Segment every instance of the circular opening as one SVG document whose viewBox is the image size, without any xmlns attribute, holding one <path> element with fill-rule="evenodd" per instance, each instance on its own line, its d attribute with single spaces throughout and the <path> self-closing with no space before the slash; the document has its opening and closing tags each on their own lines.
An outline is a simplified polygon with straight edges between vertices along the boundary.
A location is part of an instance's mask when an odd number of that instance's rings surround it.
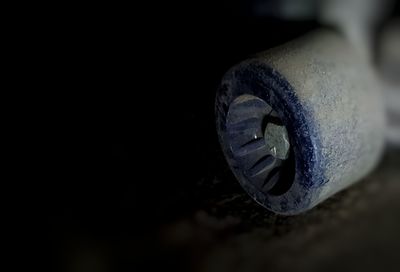
<svg viewBox="0 0 400 272">
<path fill-rule="evenodd" d="M 227 143 L 238 166 L 244 177 L 262 192 L 270 194 L 279 195 L 284 193 L 289 190 L 294 178 L 295 167 L 293 150 L 287 130 L 285 126 L 275 110 L 267 103 L 263 100 L 255 96 L 249 95 L 241 95 L 230 104 L 226 121 Z"/>
</svg>

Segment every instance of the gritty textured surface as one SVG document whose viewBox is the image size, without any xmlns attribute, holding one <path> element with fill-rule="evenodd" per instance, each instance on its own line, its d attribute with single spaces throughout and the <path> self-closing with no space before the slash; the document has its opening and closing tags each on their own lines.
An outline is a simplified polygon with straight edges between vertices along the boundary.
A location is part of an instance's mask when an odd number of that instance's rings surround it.
<svg viewBox="0 0 400 272">
<path fill-rule="evenodd" d="M 299 99 L 297 92 L 281 74 L 260 59 L 250 59 L 234 67 L 225 74 L 218 92 L 216 100 L 216 123 L 220 142 L 226 158 L 235 176 L 244 189 L 259 203 L 268 209 L 281 214 L 293 214 L 302 212 L 314 206 L 318 199 L 319 193 L 325 181 L 324 175 L 325 171 L 321 153 L 320 136 L 316 130 L 316 124 L 312 116 Z M 251 94 L 263 100 L 269 105 L 271 105 L 287 129 L 293 149 L 293 159 L 288 158 L 287 162 L 294 162 L 289 164 L 284 164 L 280 171 L 281 179 L 275 185 L 281 187 L 276 193 L 262 191 L 244 175 L 229 147 L 229 136 L 226 123 L 227 109 L 234 99 L 243 94 Z"/>
<path fill-rule="evenodd" d="M 384 143 L 385 122 L 382 97 L 377 80 L 368 63 L 359 58 L 351 44 L 338 34 L 329 30 L 322 29 L 260 54 L 257 58 L 245 61 L 231 68 L 225 75 L 221 82 L 216 101 L 217 128 L 222 148 L 232 170 L 242 186 L 256 201 L 268 209 L 280 214 L 297 214 L 308 210 L 332 195 L 364 177 L 375 167 L 380 158 Z M 265 101 L 276 111 L 288 130 L 293 147 L 295 162 L 295 172 L 292 184 L 277 194 L 260 189 L 242 173 L 242 167 L 238 166 L 238 158 L 234 157 L 229 147 L 229 134 L 226 123 L 227 110 L 234 99 L 243 94 L 254 95 Z M 277 186 L 284 183 L 278 181 Z"/>
<path fill-rule="evenodd" d="M 222 79 L 216 100 L 216 120 L 218 133 L 222 148 L 232 170 L 243 188 L 259 203 L 268 209 L 277 213 L 288 215 L 301 213 L 313 207 L 339 191 L 358 181 L 372 170 L 380 159 L 384 144 L 385 119 L 382 96 L 377 79 L 368 63 L 359 57 L 352 46 L 340 35 L 330 30 L 320 29 L 275 48 L 259 54 L 257 58 L 245 61 L 231 68 Z M 278 193 L 274 193 L 261 189 L 244 175 L 238 161 L 229 148 L 229 134 L 226 123 L 227 112 L 230 105 L 238 96 L 245 94 L 254 95 L 265 101 L 276 111 L 288 130 L 293 148 L 295 167 L 291 167 L 291 171 L 295 173 L 290 179 L 291 183 Z M 287 168 L 279 173 L 287 173 Z M 275 186 L 283 184 L 280 180 Z"/>
<path fill-rule="evenodd" d="M 277 70 L 290 82 L 303 106 L 311 113 L 321 143 L 322 157 L 318 159 L 324 161 L 324 175 L 326 179 L 326 184 L 322 189 L 316 202 L 320 201 L 363 177 L 376 163 L 380 156 L 383 145 L 384 125 L 384 114 L 382 96 L 378 81 L 368 63 L 360 58 L 351 44 L 338 34 L 328 30 L 319 30 L 259 55 L 263 61 Z"/>
</svg>

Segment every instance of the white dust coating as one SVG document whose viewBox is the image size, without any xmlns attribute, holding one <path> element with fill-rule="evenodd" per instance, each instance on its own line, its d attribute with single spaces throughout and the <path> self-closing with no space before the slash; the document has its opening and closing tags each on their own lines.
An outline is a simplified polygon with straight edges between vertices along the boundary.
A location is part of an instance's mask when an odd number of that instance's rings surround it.
<svg viewBox="0 0 400 272">
<path fill-rule="evenodd" d="M 326 166 L 323 173 L 327 179 L 327 183 L 322 188 L 318 196 L 314 196 L 311 205 L 315 205 L 342 189 L 357 181 L 371 171 L 377 163 L 383 149 L 385 124 L 382 96 L 378 82 L 367 60 L 362 60 L 355 51 L 354 47 L 338 34 L 328 30 L 318 30 L 284 45 L 260 54 L 262 60 L 283 75 L 294 88 L 301 103 L 306 110 L 310 112 L 322 146 L 322 158 L 316 158 L 326 161 Z"/>
</svg>

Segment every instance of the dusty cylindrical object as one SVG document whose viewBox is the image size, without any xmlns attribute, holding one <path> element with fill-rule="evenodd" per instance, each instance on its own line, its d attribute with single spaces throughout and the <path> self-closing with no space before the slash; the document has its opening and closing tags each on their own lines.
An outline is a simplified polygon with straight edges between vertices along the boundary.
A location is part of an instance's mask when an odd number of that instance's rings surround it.
<svg viewBox="0 0 400 272">
<path fill-rule="evenodd" d="M 220 142 L 227 160 L 233 172 L 240 183 L 253 199 L 268 209 L 280 214 L 298 214 L 313 207 L 335 193 L 359 180 L 374 168 L 383 149 L 385 123 L 382 99 L 377 81 L 367 61 L 363 61 L 352 46 L 341 35 L 329 30 L 318 30 L 303 37 L 260 54 L 235 66 L 226 73 L 219 88 L 216 101 L 217 128 Z"/>
</svg>

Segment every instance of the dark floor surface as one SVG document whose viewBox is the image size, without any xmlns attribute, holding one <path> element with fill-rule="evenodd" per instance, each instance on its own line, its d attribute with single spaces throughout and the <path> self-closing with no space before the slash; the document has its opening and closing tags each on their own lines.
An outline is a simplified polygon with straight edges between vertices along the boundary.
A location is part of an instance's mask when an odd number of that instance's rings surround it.
<svg viewBox="0 0 400 272">
<path fill-rule="evenodd" d="M 179 271 L 209 271 L 213 272 L 262 271 L 398 271 L 400 257 L 400 151 L 387 152 L 379 167 L 369 176 L 353 186 L 329 199 L 310 211 L 300 215 L 291 217 L 278 216 L 269 212 L 251 200 L 234 179 L 225 164 L 221 171 L 199 179 L 195 185 L 189 202 L 187 197 L 182 197 L 175 208 L 166 204 L 165 218 L 156 223 L 152 221 L 141 223 L 145 228 L 136 228 L 135 223 L 124 223 L 104 210 L 96 220 L 88 213 L 92 225 L 86 225 L 87 232 L 83 231 L 82 223 L 85 219 L 73 220 L 65 214 L 60 219 L 53 222 L 52 237 L 57 246 L 56 255 L 65 271 L 158 271 L 162 270 Z M 100 229 L 104 233 L 110 233 L 109 227 L 114 234 L 110 236 L 92 236 Z M 130 209 L 129 217 L 135 218 L 135 213 Z M 147 209 L 149 219 L 155 214 Z M 177 208 L 181 204 L 182 209 Z"/>
<path fill-rule="evenodd" d="M 194 271 L 368 271 L 398 271 L 400 256 L 400 153 L 392 152 L 387 155 L 375 172 L 352 187 L 326 201 L 314 209 L 302 215 L 290 217 L 277 216 L 261 208 L 240 190 L 209 199 L 204 202 L 204 207 L 188 217 L 180 219 L 164 228 L 161 233 L 161 239 L 168 248 L 180 249 L 191 258 Z M 215 188 L 232 180 L 214 179 Z"/>
</svg>

